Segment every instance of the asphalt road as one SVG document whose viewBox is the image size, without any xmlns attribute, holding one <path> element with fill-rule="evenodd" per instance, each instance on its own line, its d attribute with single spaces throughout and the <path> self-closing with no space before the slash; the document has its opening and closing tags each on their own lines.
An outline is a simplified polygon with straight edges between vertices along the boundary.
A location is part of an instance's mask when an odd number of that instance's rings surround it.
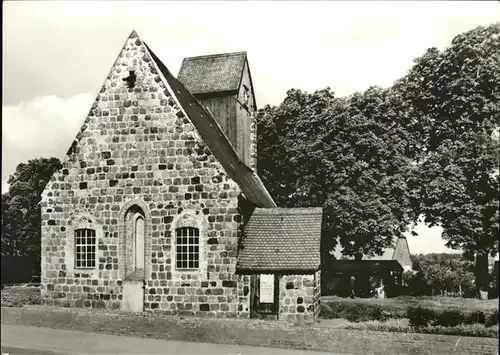
<svg viewBox="0 0 500 355">
<path fill-rule="evenodd" d="M 2 353 L 15 354 L 71 355 L 94 354 L 235 354 L 247 355 L 258 354 L 271 354 L 310 355 L 333 354 L 322 352 L 293 350 L 259 347 L 176 341 L 149 339 L 134 337 L 109 335 L 105 334 L 34 327 L 6 325 L 1 324 L 1 343 Z"/>
</svg>

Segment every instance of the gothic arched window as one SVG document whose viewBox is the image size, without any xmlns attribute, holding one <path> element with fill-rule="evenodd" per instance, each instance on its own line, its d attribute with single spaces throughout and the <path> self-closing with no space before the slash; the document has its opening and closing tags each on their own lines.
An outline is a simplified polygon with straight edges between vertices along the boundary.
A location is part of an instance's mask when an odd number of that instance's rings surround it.
<svg viewBox="0 0 500 355">
<path fill-rule="evenodd" d="M 135 269 L 144 269 L 144 258 L 145 254 L 144 245 L 144 234 L 145 230 L 144 217 L 140 214 L 136 214 L 135 219 L 134 227 L 135 227 L 134 235 L 135 247 L 134 245 L 135 255 L 135 259 L 134 261 Z"/>
<path fill-rule="evenodd" d="M 138 205 L 132 205 L 125 214 L 125 234 L 126 232 L 125 241 L 126 245 L 125 250 L 125 272 L 126 278 L 144 278 L 145 269 L 145 218 L 143 210 Z"/>
</svg>

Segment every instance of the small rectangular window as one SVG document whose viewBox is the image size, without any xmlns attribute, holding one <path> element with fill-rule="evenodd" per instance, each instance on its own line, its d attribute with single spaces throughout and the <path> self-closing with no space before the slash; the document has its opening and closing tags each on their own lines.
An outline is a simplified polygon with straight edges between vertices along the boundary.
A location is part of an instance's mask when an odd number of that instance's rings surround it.
<svg viewBox="0 0 500 355">
<path fill-rule="evenodd" d="M 248 106 L 249 102 L 249 90 L 247 86 L 243 85 L 244 89 L 243 98 L 243 105 Z"/>
<path fill-rule="evenodd" d="M 77 268 L 95 268 L 96 264 L 96 235 L 95 230 L 89 229 L 77 229 L 75 232 L 75 241 L 76 251 L 75 258 Z"/>
</svg>

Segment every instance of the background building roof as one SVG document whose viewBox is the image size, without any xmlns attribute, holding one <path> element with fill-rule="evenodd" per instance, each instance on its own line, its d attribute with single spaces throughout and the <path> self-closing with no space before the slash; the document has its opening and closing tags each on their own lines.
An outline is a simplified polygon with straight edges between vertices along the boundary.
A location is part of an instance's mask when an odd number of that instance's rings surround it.
<svg viewBox="0 0 500 355">
<path fill-rule="evenodd" d="M 392 246 L 384 249 L 382 255 L 373 255 L 375 256 L 365 255 L 363 256 L 362 260 L 381 261 L 397 260 L 396 249 L 398 247 L 398 243 L 405 243 L 407 248 L 407 242 L 405 237 L 393 237 L 393 241 Z M 342 254 L 342 246 L 338 243 L 336 247 L 330 254 L 337 260 L 355 260 L 354 256 L 346 256 Z M 405 247 L 402 244 L 401 247 Z"/>
<path fill-rule="evenodd" d="M 397 239 L 397 237 L 393 239 L 393 246 L 383 249 L 382 255 L 373 255 L 375 256 L 363 255 L 362 260 L 371 260 L 382 261 L 393 260 L 394 253 Z M 334 256 L 336 260 L 355 260 L 354 256 L 347 256 L 342 254 L 343 247 L 338 243 L 336 247 L 330 254 L 330 255 Z"/>
</svg>

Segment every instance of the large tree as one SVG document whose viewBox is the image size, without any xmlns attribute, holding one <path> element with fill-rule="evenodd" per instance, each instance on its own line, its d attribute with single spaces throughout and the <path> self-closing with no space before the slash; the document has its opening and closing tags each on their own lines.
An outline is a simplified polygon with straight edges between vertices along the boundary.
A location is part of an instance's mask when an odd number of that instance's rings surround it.
<svg viewBox="0 0 500 355">
<path fill-rule="evenodd" d="M 311 94 L 297 90 L 289 90 L 285 99 L 278 107 L 267 106 L 258 113 L 258 169 L 271 194 L 280 206 L 295 207 L 322 206 L 324 210 L 324 250 L 328 250 L 340 243 L 345 254 L 357 256 L 378 254 L 393 241 L 392 237 L 403 235 L 413 217 L 410 210 L 411 190 L 408 184 L 409 171 L 413 168 L 408 157 L 412 149 L 405 128 L 406 115 L 398 110 L 401 106 L 400 98 L 389 90 L 373 87 L 361 93 L 357 93 L 347 98 L 336 98 L 329 88 Z"/>
<path fill-rule="evenodd" d="M 29 163 L 22 163 L 17 166 L 15 172 L 8 178 L 9 191 L 2 195 L 2 211 L 1 220 L 2 230 L 1 243 L 3 255 L 26 256 L 40 258 L 41 236 L 41 223 L 40 208 L 39 204 L 42 192 L 54 172 L 61 168 L 61 164 L 58 158 L 40 158 L 27 161 Z"/>
<path fill-rule="evenodd" d="M 415 140 L 419 142 L 418 150 L 419 156 L 415 179 L 419 188 L 415 210 L 421 212 L 430 226 L 439 225 L 443 228 L 443 237 L 450 248 L 463 250 L 467 256 L 475 256 L 476 288 L 487 288 L 488 278 L 488 255 L 494 256 L 498 252 L 499 234 L 499 147 L 498 130 L 500 123 L 500 23 L 485 27 L 480 27 L 456 36 L 449 47 L 442 52 L 432 47 L 423 56 L 415 60 L 415 64 L 406 76 L 396 83 L 393 89 L 407 105 L 407 109 L 412 119 L 408 128 Z"/>
</svg>

